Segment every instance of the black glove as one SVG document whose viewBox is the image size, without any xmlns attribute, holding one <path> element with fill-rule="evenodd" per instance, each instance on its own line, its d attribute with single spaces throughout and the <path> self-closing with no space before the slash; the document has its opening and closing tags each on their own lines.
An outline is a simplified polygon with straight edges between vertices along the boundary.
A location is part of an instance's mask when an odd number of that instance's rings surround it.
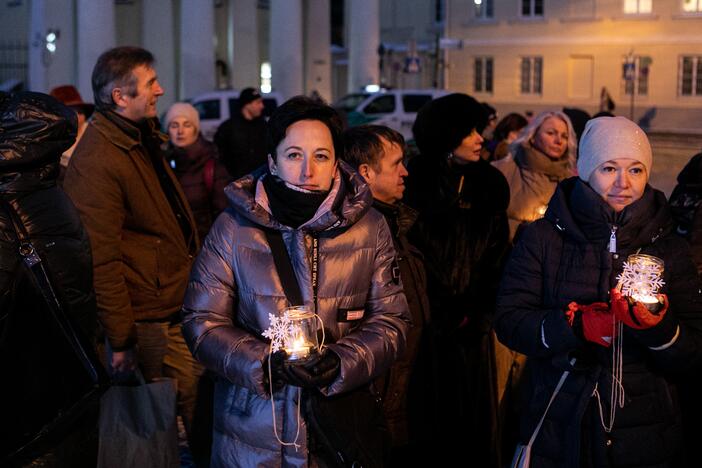
<svg viewBox="0 0 702 468">
<path fill-rule="evenodd" d="M 333 352 L 325 348 L 319 356 L 299 364 L 297 364 L 293 361 L 287 363 L 283 368 L 289 384 L 303 388 L 317 388 L 326 387 L 334 381 L 340 372 L 340 358 Z"/>
<path fill-rule="evenodd" d="M 270 355 L 266 355 L 262 363 L 263 377 L 263 384 L 267 394 L 272 390 L 270 385 L 272 379 L 272 389 L 274 393 L 280 390 L 288 381 L 284 370 L 286 355 L 285 351 L 278 351 Z M 269 377 L 269 361 L 270 363 L 270 380 Z"/>
</svg>

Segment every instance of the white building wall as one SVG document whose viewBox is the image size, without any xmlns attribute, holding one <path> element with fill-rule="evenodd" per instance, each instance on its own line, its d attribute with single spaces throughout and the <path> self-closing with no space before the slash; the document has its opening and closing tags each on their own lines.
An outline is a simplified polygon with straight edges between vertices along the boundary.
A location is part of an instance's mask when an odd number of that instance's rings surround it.
<svg viewBox="0 0 702 468">
<path fill-rule="evenodd" d="M 474 17 L 472 0 L 451 0 L 450 30 L 453 36 L 463 40 L 463 49 L 449 52 L 449 82 L 452 90 L 474 94 L 479 99 L 495 104 L 500 112 L 550 109 L 566 107 L 580 107 L 592 113 L 599 111 L 600 89 L 606 87 L 617 104 L 616 114 L 630 116 L 630 97 L 624 93 L 622 78 L 622 59 L 629 51 L 651 57 L 648 96 L 635 96 L 634 115 L 635 121 L 654 108 L 656 115 L 651 122 L 651 129 L 702 131 L 702 97 L 678 96 L 679 60 L 681 55 L 702 55 L 702 15 L 684 15 L 681 0 L 655 0 L 651 14 L 627 15 L 623 14 L 623 0 L 577 0 L 591 13 L 587 15 L 565 2 L 545 2 L 544 18 L 530 19 L 521 18 L 511 2 L 494 1 L 495 13 L 493 20 L 479 20 Z M 520 94 L 520 60 L 522 56 L 543 56 L 543 93 L 534 95 Z M 592 57 L 592 97 L 572 96 L 573 87 L 583 87 L 569 82 L 574 79 L 570 67 L 576 57 Z M 493 93 L 476 93 L 474 85 L 474 59 L 479 56 L 492 56 L 494 63 Z"/>
</svg>

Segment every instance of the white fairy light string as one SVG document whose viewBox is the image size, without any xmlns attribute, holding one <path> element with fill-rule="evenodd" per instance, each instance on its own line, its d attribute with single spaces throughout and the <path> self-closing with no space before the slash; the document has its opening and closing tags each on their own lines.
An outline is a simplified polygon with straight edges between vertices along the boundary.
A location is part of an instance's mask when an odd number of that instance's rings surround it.
<svg viewBox="0 0 702 468">
<path fill-rule="evenodd" d="M 635 300 L 644 304 L 653 304 L 658 303 L 657 293 L 665 284 L 662 278 L 664 269 L 663 261 L 655 256 L 637 253 L 629 256 L 623 264 L 623 272 L 617 276 L 618 283 L 617 288 L 623 296 L 628 296 Z M 605 422 L 597 383 L 593 392 L 597 399 L 601 423 L 606 433 L 610 433 L 614 425 L 617 407 L 623 408 L 625 400 L 625 394 L 623 384 L 623 323 L 615 319 L 613 326 L 613 334 L 614 338 L 612 348 L 612 385 L 610 397 L 609 422 Z"/>
</svg>

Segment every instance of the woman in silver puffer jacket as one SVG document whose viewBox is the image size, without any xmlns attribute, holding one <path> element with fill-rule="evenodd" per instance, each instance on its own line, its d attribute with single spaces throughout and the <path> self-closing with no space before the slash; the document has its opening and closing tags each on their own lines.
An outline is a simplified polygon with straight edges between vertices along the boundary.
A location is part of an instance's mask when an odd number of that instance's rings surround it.
<svg viewBox="0 0 702 468">
<path fill-rule="evenodd" d="M 195 357 L 219 376 L 215 391 L 212 466 L 304 466 L 315 464 L 308 453 L 306 423 L 300 416 L 298 447 L 281 445 L 275 435 L 268 384 L 263 382 L 270 345 L 261 335 L 270 325 L 269 313 L 277 317 L 288 304 L 264 230 L 280 230 L 306 305 L 316 310 L 324 324 L 328 346 L 321 356 L 322 366 L 332 370 L 323 377 L 308 376 L 324 394 L 333 395 L 355 389 L 383 373 L 404 349 L 409 309 L 398 277 L 394 273 L 394 252 L 391 235 L 382 215 L 371 209 L 372 195 L 362 178 L 338 158 L 341 123 L 334 109 L 299 96 L 280 106 L 269 121 L 269 165 L 232 183 L 226 190 L 230 205 L 214 224 L 193 269 L 184 304 L 184 334 Z M 274 383 L 275 419 L 280 441 L 294 441 L 298 427 L 298 388 L 286 379 Z M 312 244 L 318 240 L 319 261 L 317 297 L 312 292 Z"/>
</svg>

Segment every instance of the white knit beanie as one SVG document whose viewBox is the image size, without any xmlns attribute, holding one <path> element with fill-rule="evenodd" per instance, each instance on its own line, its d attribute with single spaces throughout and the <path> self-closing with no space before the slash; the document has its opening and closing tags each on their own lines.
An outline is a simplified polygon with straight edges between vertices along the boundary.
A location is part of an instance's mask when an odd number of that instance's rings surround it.
<svg viewBox="0 0 702 468">
<path fill-rule="evenodd" d="M 168 127 L 173 119 L 180 117 L 185 117 L 187 121 L 188 121 L 195 126 L 197 132 L 199 132 L 200 122 L 199 116 L 197 111 L 191 104 L 183 102 L 175 102 L 169 109 L 166 115 L 166 127 Z"/>
<path fill-rule="evenodd" d="M 593 171 L 602 164 L 608 161 L 619 158 L 625 158 L 637 160 L 645 166 L 647 178 L 650 177 L 652 165 L 652 151 L 647 137 L 644 131 L 629 119 L 622 117 L 599 117 L 588 121 L 586 125 L 580 140 L 578 159 L 577 163 L 578 175 L 583 181 L 588 182 Z"/>
</svg>

